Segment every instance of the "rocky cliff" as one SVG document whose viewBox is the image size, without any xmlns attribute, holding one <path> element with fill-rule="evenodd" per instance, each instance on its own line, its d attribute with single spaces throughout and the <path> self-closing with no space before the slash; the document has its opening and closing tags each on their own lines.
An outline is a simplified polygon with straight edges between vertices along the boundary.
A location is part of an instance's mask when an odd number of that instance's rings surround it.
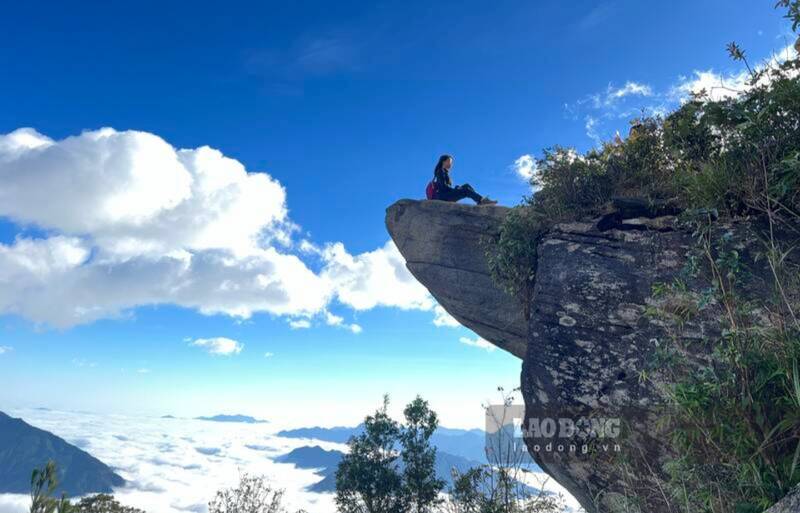
<svg viewBox="0 0 800 513">
<path fill-rule="evenodd" d="M 552 451 L 544 450 L 547 440 L 530 433 L 525 442 L 538 464 L 574 495 L 588 512 L 624 511 L 631 495 L 637 497 L 639 511 L 658 512 L 673 511 L 663 493 L 663 463 L 671 457 L 661 418 L 665 401 L 657 367 L 653 368 L 656 353 L 668 340 L 686 349 L 687 356 L 702 361 L 710 352 L 703 342 L 719 335 L 721 310 L 713 305 L 688 319 L 672 319 L 646 314 L 653 308 L 681 310 L 681 298 L 671 295 L 653 299 L 653 285 L 672 282 L 681 272 L 694 241 L 691 233 L 677 228 L 675 217 L 658 212 L 618 212 L 598 220 L 557 225 L 540 241 L 530 322 L 525 322 L 520 304 L 493 284 L 485 260 L 485 246 L 480 241 L 492 238 L 508 210 L 501 207 L 478 207 L 433 201 L 401 200 L 387 209 L 386 225 L 412 273 L 457 320 L 493 344 L 523 359 L 521 380 L 526 409 L 526 426 L 545 417 L 622 419 L 622 434 L 604 449 L 594 441 L 587 453 Z M 753 244 L 736 225 L 721 225 L 715 229 L 726 232 L 745 260 L 752 260 L 750 249 Z M 708 283 L 689 282 L 690 292 L 708 289 Z M 759 273 L 753 273 L 751 292 L 759 292 Z"/>
<path fill-rule="evenodd" d="M 484 206 L 477 208 L 471 206 L 437 201 L 400 200 L 387 210 L 386 225 L 394 241 L 406 260 L 408 269 L 434 296 L 438 301 L 455 319 L 488 341 L 520 358 L 524 358 L 527 344 L 527 329 L 521 304 L 495 286 L 487 268 L 481 239 L 496 232 L 509 209 L 497 206 Z"/>
</svg>

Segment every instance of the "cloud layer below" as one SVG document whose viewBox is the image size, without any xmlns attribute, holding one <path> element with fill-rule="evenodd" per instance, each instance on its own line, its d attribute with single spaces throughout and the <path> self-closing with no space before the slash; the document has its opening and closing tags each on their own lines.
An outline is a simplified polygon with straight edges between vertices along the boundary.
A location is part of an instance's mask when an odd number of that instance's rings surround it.
<svg viewBox="0 0 800 513">
<path fill-rule="evenodd" d="M 305 492 L 304 488 L 320 480 L 312 471 L 299 469 L 292 465 L 275 463 L 272 459 L 308 442 L 273 436 L 274 427 L 270 424 L 221 423 L 188 419 L 168 419 L 36 410 L 22 410 L 8 413 L 22 418 L 33 425 L 51 432 L 80 447 L 111 467 L 127 481 L 127 486 L 113 490 L 116 497 L 123 504 L 138 507 L 153 513 L 206 512 L 209 500 L 218 489 L 235 485 L 241 472 L 267 476 L 276 487 L 286 489 L 286 501 L 292 511 L 302 507 L 311 513 L 335 512 L 332 495 Z M 0 494 L 0 513 L 25 513 L 30 508 L 30 498 L 26 495 Z M 342 447 L 335 444 L 314 442 L 328 449 Z"/>
</svg>

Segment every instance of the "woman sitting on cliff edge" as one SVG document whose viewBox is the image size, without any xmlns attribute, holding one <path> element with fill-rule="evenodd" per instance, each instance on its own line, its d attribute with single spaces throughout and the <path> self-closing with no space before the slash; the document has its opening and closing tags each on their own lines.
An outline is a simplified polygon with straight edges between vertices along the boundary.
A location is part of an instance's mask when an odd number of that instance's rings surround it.
<svg viewBox="0 0 800 513">
<path fill-rule="evenodd" d="M 450 172 L 453 162 L 453 157 L 449 155 L 442 155 L 439 160 L 434 170 L 434 179 L 427 185 L 426 195 L 428 199 L 432 199 L 455 202 L 465 198 L 469 198 L 479 205 L 494 205 L 498 202 L 488 198 L 477 193 L 471 185 L 467 184 L 460 185 L 453 187 L 450 176 Z"/>
</svg>

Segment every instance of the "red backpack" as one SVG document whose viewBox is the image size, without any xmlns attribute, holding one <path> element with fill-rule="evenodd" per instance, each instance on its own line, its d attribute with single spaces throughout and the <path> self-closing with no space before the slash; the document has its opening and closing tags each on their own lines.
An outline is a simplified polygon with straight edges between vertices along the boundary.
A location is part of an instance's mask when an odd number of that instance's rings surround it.
<svg viewBox="0 0 800 513">
<path fill-rule="evenodd" d="M 429 201 L 430 200 L 436 199 L 437 193 L 437 187 L 435 181 L 431 180 L 427 185 L 426 190 L 426 197 Z"/>
</svg>

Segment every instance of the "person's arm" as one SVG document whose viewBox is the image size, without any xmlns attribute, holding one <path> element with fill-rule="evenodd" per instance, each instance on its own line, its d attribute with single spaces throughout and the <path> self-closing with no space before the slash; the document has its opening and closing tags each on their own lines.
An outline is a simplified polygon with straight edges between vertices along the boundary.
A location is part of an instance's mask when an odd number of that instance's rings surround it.
<svg viewBox="0 0 800 513">
<path fill-rule="evenodd" d="M 437 186 L 444 188 L 452 188 L 451 181 L 449 176 L 449 172 L 444 169 L 437 169 L 434 180 Z"/>
</svg>

